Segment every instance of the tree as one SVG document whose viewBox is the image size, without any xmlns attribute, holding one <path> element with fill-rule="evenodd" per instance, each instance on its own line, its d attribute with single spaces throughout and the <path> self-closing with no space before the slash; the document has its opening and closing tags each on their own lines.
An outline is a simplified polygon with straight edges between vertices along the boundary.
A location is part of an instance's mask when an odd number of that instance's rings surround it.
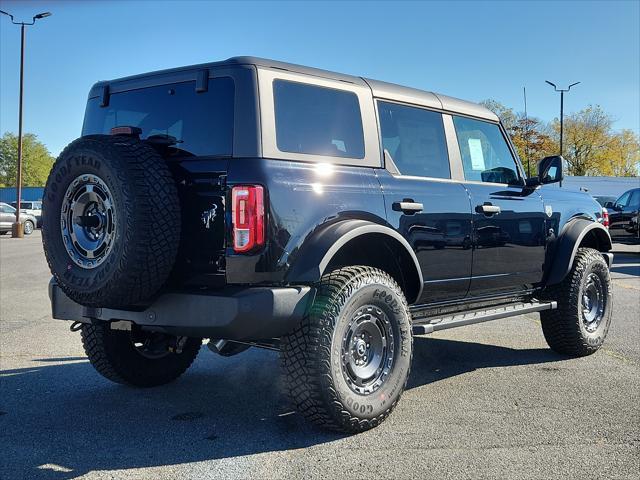
<svg viewBox="0 0 640 480">
<path fill-rule="evenodd" d="M 43 186 L 52 167 L 54 159 L 44 144 L 38 140 L 36 134 L 28 133 L 23 136 L 23 153 L 22 176 L 22 184 L 26 186 Z M 15 186 L 16 180 L 16 173 L 18 153 L 18 137 L 12 133 L 6 132 L 0 139 L 0 187 Z"/>
<path fill-rule="evenodd" d="M 480 104 L 497 115 L 507 131 L 510 131 L 516 125 L 518 116 L 513 109 L 504 105 L 498 101 L 493 99 L 486 99 L 480 102 Z"/>
<path fill-rule="evenodd" d="M 612 136 L 611 127 L 614 120 L 598 106 L 591 105 L 584 109 L 567 117 L 564 122 L 564 157 L 569 167 L 569 174 L 577 176 L 607 174 L 608 168 L 605 152 L 612 146 Z M 558 138 L 560 128 L 559 121 L 555 120 L 553 124 L 553 129 Z"/>
<path fill-rule="evenodd" d="M 549 135 L 547 126 L 539 119 L 532 117 L 527 117 L 522 113 L 517 113 L 492 98 L 479 102 L 498 116 L 510 137 L 517 151 L 518 155 L 526 169 L 530 169 L 529 175 L 535 175 L 537 170 L 537 163 L 546 156 L 555 154 L 558 148 L 551 135 Z"/>
<path fill-rule="evenodd" d="M 630 130 L 612 131 L 613 118 L 597 105 L 591 105 L 581 111 L 568 115 L 564 121 L 563 155 L 568 165 L 568 175 L 579 175 L 636 176 L 640 171 L 640 142 L 637 134 Z M 546 156 L 559 154 L 559 141 L 560 123 L 556 117 L 549 125 L 533 117 L 526 118 L 522 113 L 518 113 L 495 100 L 489 99 L 480 103 L 497 114 L 516 148 L 525 168 L 530 165 L 531 174 L 535 174 L 537 162 Z"/>
<path fill-rule="evenodd" d="M 547 132 L 547 127 L 539 119 L 532 117 L 524 117 L 524 115 L 519 115 L 515 125 L 509 133 L 516 148 L 519 156 L 525 167 L 531 171 L 527 171 L 528 176 L 535 176 L 537 171 L 537 163 L 545 157 L 556 154 L 558 148 L 557 144 Z"/>
<path fill-rule="evenodd" d="M 640 143 L 637 135 L 631 130 L 626 129 L 614 135 L 603 154 L 604 161 L 602 166 L 606 166 L 610 168 L 607 174 L 615 176 L 637 176 L 640 169 Z"/>
</svg>

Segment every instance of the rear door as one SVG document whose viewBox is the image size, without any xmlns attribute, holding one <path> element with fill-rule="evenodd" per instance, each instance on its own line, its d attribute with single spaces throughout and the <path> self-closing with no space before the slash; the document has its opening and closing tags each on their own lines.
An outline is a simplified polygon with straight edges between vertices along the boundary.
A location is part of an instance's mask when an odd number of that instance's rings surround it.
<svg viewBox="0 0 640 480">
<path fill-rule="evenodd" d="M 454 116 L 453 121 L 462 161 L 465 180 L 464 185 L 470 195 L 473 220 L 473 237 L 474 251 L 469 296 L 474 297 L 527 290 L 542 279 L 545 254 L 545 214 L 541 196 L 533 189 L 524 187 L 523 175 L 518 162 L 499 124 L 461 116 Z"/>
<path fill-rule="evenodd" d="M 424 283 L 422 296 L 416 303 L 428 303 L 463 298 L 468 290 L 471 273 L 471 213 L 468 195 L 463 186 L 452 178 L 442 113 L 423 108 L 378 100 L 377 104 L 386 168 L 379 173 L 379 179 L 383 189 L 388 221 L 408 242 L 413 248 L 421 267 Z"/>
</svg>

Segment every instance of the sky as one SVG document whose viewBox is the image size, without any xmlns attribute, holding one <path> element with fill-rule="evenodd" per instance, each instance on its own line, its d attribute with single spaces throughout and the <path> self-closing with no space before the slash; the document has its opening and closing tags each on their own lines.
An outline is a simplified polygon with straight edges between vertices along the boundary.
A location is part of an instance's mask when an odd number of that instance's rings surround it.
<svg viewBox="0 0 640 480">
<path fill-rule="evenodd" d="M 498 2 L 433 1 L 417 2 L 309 2 L 117 1 L 18 1 L 0 0 L 0 8 L 25 21 L 41 11 L 51 11 L 53 16 L 41 20 L 27 30 L 25 73 L 24 132 L 35 132 L 55 156 L 80 133 L 87 93 L 94 82 L 155 70 L 219 60 L 238 55 L 258 56 L 383 80 L 474 101 L 493 98 L 519 111 L 523 111 L 523 86 L 527 91 L 528 114 L 548 121 L 559 115 L 559 96 L 544 81 L 549 80 L 561 86 L 580 81 L 565 98 L 565 112 L 574 112 L 596 103 L 615 118 L 614 129 L 628 128 L 640 134 L 640 1 Z M 20 29 L 3 16 L 0 20 L 0 133 L 17 132 L 19 76 Z"/>
</svg>

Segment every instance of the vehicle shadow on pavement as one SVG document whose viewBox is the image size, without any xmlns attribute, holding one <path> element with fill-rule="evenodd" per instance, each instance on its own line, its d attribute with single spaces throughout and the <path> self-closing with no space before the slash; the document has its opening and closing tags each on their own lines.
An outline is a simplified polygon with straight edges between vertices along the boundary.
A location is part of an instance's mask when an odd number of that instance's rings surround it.
<svg viewBox="0 0 640 480">
<path fill-rule="evenodd" d="M 149 389 L 136 389 L 113 384 L 99 376 L 88 363 L 72 357 L 64 363 L 49 365 L 46 359 L 33 359 L 34 367 L 0 371 L 0 424 L 0 463 L 3 478 L 31 478 L 70 479 L 92 471 L 167 466 L 269 452 L 286 451 L 339 440 L 345 436 L 313 427 L 291 408 L 287 400 L 276 353 L 253 349 L 232 358 L 216 357 L 203 348 L 191 371 L 168 386 Z M 416 337 L 413 371 L 407 388 L 413 388 L 484 367 L 519 365 L 557 361 L 563 358 L 546 349 L 519 350 L 497 346 L 441 339 Z"/>
<path fill-rule="evenodd" d="M 521 350 L 506 347 L 476 343 L 424 337 L 414 337 L 414 355 L 412 372 L 407 385 L 407 389 L 418 387 L 441 380 L 483 368 L 515 366 L 537 364 L 560 361 L 568 358 L 554 352 L 547 348 Z"/>
</svg>

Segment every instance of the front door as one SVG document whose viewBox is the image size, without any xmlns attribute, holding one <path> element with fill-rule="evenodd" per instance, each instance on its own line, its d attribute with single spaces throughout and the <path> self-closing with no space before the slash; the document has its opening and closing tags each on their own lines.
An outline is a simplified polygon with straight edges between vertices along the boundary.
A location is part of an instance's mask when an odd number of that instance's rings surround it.
<svg viewBox="0 0 640 480">
<path fill-rule="evenodd" d="M 472 250 L 471 209 L 467 192 L 459 182 L 452 181 L 446 140 L 444 132 L 442 113 L 395 103 L 378 101 L 378 111 L 387 169 L 379 172 L 378 176 L 384 193 L 388 221 L 412 246 L 421 267 L 424 282 L 422 297 L 416 302 L 421 304 L 463 298 L 467 293 L 470 281 Z"/>
<path fill-rule="evenodd" d="M 523 177 L 517 162 L 499 125 L 466 117 L 454 116 L 453 120 L 460 151 L 465 179 L 464 185 L 470 195 L 473 220 L 473 253 L 472 274 L 469 295 L 475 297 L 528 290 L 542 280 L 545 255 L 545 214 L 541 197 L 535 190 L 523 187 Z"/>
<path fill-rule="evenodd" d="M 610 223 L 610 233 L 612 237 L 617 238 L 622 237 L 621 240 L 625 237 L 636 237 L 640 234 L 638 228 L 638 217 L 640 209 L 640 188 L 626 191 L 615 203 L 613 207 L 609 209 Z"/>
</svg>

